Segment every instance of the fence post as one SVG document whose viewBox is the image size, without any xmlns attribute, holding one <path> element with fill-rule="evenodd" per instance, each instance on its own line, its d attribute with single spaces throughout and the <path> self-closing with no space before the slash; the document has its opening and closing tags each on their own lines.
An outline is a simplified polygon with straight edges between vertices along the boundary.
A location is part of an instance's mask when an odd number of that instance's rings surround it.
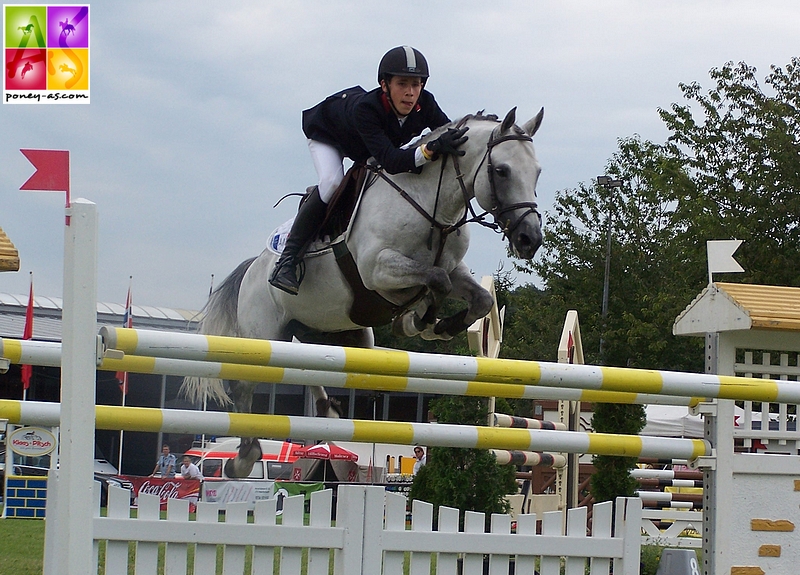
<svg viewBox="0 0 800 575">
<path fill-rule="evenodd" d="M 623 558 L 614 560 L 614 574 L 619 575 L 639 575 L 640 567 L 642 502 L 638 497 L 630 498 L 617 497 L 615 504 L 615 516 L 614 537 L 623 537 Z"/>
<path fill-rule="evenodd" d="M 366 493 L 366 487 L 358 485 L 340 485 L 338 489 L 336 517 L 336 526 L 345 530 L 343 550 L 335 552 L 334 567 L 334 575 L 356 575 L 362 573 Z"/>
<path fill-rule="evenodd" d="M 96 367 L 97 363 L 97 212 L 95 204 L 84 199 L 76 199 L 67 210 L 69 224 L 65 230 L 65 244 L 62 331 L 62 392 L 59 455 L 60 467 L 54 474 L 59 478 L 56 483 L 57 499 L 54 516 L 47 517 L 46 542 L 44 573 L 50 575 L 88 575 L 92 574 L 93 518 L 93 469 Z"/>
</svg>

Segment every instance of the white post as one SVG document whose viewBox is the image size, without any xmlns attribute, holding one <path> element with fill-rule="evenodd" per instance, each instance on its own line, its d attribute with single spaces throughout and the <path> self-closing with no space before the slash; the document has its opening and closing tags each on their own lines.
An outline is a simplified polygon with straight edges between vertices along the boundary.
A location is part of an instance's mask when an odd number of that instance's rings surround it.
<svg viewBox="0 0 800 575">
<path fill-rule="evenodd" d="M 49 575 L 89 575 L 96 572 L 97 566 L 92 564 L 93 518 L 93 471 L 95 390 L 96 370 L 97 214 L 95 204 L 83 199 L 76 199 L 66 211 L 69 223 L 65 231 L 65 245 L 62 332 L 62 359 L 60 467 L 51 477 L 57 477 L 55 488 L 56 503 L 54 517 L 47 517 L 44 574 Z"/>
</svg>

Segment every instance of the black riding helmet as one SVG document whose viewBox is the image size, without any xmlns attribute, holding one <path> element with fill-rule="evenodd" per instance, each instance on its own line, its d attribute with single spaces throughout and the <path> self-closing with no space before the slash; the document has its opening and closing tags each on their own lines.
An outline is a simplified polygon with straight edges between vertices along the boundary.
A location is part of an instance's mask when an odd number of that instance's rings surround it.
<svg viewBox="0 0 800 575">
<path fill-rule="evenodd" d="M 378 84 L 382 79 L 388 82 L 391 76 L 398 76 L 417 77 L 421 78 L 423 82 L 427 80 L 429 76 L 428 65 L 426 60 L 422 53 L 410 46 L 400 46 L 392 49 L 387 52 L 380 61 L 378 73 Z"/>
</svg>

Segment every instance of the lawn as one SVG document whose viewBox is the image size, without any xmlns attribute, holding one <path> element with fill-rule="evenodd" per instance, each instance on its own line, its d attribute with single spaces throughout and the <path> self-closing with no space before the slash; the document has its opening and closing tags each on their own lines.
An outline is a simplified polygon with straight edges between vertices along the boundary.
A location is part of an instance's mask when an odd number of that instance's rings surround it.
<svg viewBox="0 0 800 575">
<path fill-rule="evenodd" d="M 44 530 L 44 521 L 31 519 L 0 519 L 0 575 L 41 575 L 43 570 Z"/>
</svg>

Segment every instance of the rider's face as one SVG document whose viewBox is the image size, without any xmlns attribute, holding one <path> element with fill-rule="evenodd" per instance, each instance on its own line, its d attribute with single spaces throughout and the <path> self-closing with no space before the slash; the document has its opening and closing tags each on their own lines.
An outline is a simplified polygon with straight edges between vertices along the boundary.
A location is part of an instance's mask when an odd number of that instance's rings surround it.
<svg viewBox="0 0 800 575">
<path fill-rule="evenodd" d="M 391 100 L 398 113 L 403 116 L 407 115 L 413 110 L 416 105 L 423 87 L 422 79 L 415 77 L 397 76 L 393 76 L 389 82 L 382 80 L 381 85 L 384 91 Z"/>
</svg>

